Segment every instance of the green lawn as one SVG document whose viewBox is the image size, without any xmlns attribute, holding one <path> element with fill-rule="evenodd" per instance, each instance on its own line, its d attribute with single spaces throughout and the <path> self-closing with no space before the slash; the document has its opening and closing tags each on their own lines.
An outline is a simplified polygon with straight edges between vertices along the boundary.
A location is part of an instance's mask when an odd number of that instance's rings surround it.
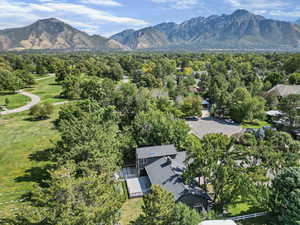
<svg viewBox="0 0 300 225">
<path fill-rule="evenodd" d="M 0 105 L 5 105 L 5 99 L 7 99 L 9 100 L 9 104 L 7 106 L 8 109 L 13 109 L 26 105 L 30 100 L 30 98 L 29 97 L 18 94 L 8 94 L 0 93 Z"/>
<path fill-rule="evenodd" d="M 33 87 L 35 88 L 27 89 L 25 90 L 39 96 L 41 99 L 41 103 L 47 103 L 45 102 L 52 103 L 66 101 L 66 99 L 59 98 L 59 94 L 61 93 L 62 89 L 61 85 L 58 85 L 55 81 L 55 77 L 50 77 L 47 79 L 45 79 L 37 81 L 37 84 Z"/>
<path fill-rule="evenodd" d="M 142 212 L 142 208 L 143 202 L 142 198 L 137 198 L 133 199 L 130 199 L 126 201 L 123 205 L 121 212 L 121 225 L 129 225 L 131 220 L 132 221 L 135 220 Z"/>
<path fill-rule="evenodd" d="M 265 126 L 271 126 L 269 127 L 273 126 L 269 123 L 265 121 L 256 121 L 254 122 L 244 122 L 242 125 L 243 128 L 248 128 L 257 129 L 261 128 Z"/>
<path fill-rule="evenodd" d="M 19 206 L 20 202 L 12 202 L 19 200 L 23 194 L 28 191 L 32 190 L 34 183 L 38 182 L 45 174 L 44 166 L 49 163 L 44 156 L 45 156 L 46 151 L 54 147 L 54 143 L 59 139 L 59 134 L 54 128 L 53 122 L 57 117 L 60 106 L 56 106 L 53 114 L 50 119 L 42 121 L 30 121 L 28 115 L 28 111 L 26 112 L 8 115 L 0 117 L 0 191 L 0 217 L 11 214 L 11 210 Z M 25 89 L 28 91 L 40 96 L 42 103 L 47 102 L 51 103 L 64 101 L 64 99 L 55 98 L 57 97 L 61 91 L 61 86 L 57 85 L 53 85 L 55 78 L 51 77 L 48 79 L 37 81 L 37 85 L 31 89 Z"/>
<path fill-rule="evenodd" d="M 27 112 L 5 116 L 0 118 L 0 180 L 0 203 L 17 200 L 27 191 L 32 190 L 34 183 L 43 172 L 41 167 L 48 163 L 42 159 L 42 153 L 45 150 L 50 149 L 55 145 L 52 143 L 59 139 L 58 132 L 55 130 L 52 122 L 57 116 L 59 107 L 56 107 L 55 112 L 50 119 L 42 121 L 37 121 L 33 122 L 28 119 Z M 19 203 L 6 203 L 4 204 L 0 204 L 0 217 L 9 214 L 9 209 L 16 207 Z"/>
</svg>

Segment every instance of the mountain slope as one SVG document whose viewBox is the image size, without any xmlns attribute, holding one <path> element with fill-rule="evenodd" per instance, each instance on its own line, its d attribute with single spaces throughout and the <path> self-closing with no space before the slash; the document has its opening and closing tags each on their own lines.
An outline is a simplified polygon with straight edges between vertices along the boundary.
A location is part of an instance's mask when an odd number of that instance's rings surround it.
<svg viewBox="0 0 300 225">
<path fill-rule="evenodd" d="M 112 36 L 112 38 L 132 48 L 158 48 L 183 48 L 188 47 L 196 49 L 205 48 L 285 48 L 300 48 L 300 27 L 291 23 L 267 19 L 261 16 L 253 14 L 245 10 L 238 10 L 230 15 L 215 16 L 194 18 L 180 24 L 170 23 L 164 23 L 151 27 L 136 31 L 132 31 L 122 35 L 122 33 Z M 145 41 L 149 39 L 153 41 Z"/>
<path fill-rule="evenodd" d="M 40 20 L 31 25 L 25 27 L 12 29 L 0 30 L 0 51 L 15 50 L 40 49 L 128 49 L 125 47 L 119 43 L 113 40 L 108 39 L 98 35 L 91 36 L 86 33 L 80 31 L 61 21 L 54 18 Z"/>
<path fill-rule="evenodd" d="M 298 19 L 298 21 L 297 19 L 295 23 L 299 25 L 300 25 L 300 19 Z"/>
</svg>

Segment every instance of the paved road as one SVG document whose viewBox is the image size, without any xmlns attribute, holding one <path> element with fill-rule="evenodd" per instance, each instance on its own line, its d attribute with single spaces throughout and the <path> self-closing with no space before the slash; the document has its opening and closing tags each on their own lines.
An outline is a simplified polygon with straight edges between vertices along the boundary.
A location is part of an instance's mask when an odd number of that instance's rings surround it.
<svg viewBox="0 0 300 225">
<path fill-rule="evenodd" d="M 36 79 L 36 81 L 38 81 L 50 78 L 55 76 L 55 74 L 47 74 L 49 75 L 41 78 Z"/>
<path fill-rule="evenodd" d="M 6 115 L 14 113 L 22 112 L 28 110 L 40 102 L 40 97 L 31 93 L 23 91 L 18 91 L 17 93 L 28 97 L 31 98 L 31 101 L 27 104 L 26 105 L 12 110 L 8 110 L 0 112 L 0 115 Z"/>
</svg>

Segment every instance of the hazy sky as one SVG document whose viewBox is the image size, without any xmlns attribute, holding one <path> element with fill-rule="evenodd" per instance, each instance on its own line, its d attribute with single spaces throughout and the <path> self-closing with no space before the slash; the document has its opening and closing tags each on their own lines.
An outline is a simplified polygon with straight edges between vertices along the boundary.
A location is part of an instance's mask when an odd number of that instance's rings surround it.
<svg viewBox="0 0 300 225">
<path fill-rule="evenodd" d="M 238 9 L 246 9 L 254 13 L 262 15 L 269 18 L 284 20 L 294 21 L 300 18 L 300 0 L 0 0 L 0 29 L 24 26 L 43 18 L 55 17 L 62 20 L 77 28 L 92 34 L 100 34 L 105 36 L 109 36 L 122 30 L 130 28 L 137 29 L 147 26 L 157 24 L 163 22 L 181 22 L 192 17 L 229 14 Z"/>
</svg>

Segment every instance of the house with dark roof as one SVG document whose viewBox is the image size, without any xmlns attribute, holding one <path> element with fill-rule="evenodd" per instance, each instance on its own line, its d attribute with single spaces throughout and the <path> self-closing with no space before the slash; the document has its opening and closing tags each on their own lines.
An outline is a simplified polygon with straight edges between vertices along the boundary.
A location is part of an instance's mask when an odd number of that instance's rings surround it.
<svg viewBox="0 0 300 225">
<path fill-rule="evenodd" d="M 202 190 L 197 184 L 197 182 L 193 182 L 190 184 L 185 184 L 183 178 L 183 173 L 186 168 L 186 159 L 187 157 L 186 152 L 177 152 L 175 145 L 164 145 L 162 146 L 157 146 L 137 148 L 136 151 L 136 165 L 137 173 L 139 177 L 148 177 L 151 184 L 160 186 L 173 194 L 175 201 L 182 202 L 191 207 L 197 209 L 201 211 L 206 211 L 208 210 L 210 198 L 207 193 Z"/>
<path fill-rule="evenodd" d="M 284 97 L 293 94 L 300 94 L 300 85 L 286 85 L 278 84 L 268 91 L 268 93 L 271 93 L 279 97 Z"/>
</svg>

